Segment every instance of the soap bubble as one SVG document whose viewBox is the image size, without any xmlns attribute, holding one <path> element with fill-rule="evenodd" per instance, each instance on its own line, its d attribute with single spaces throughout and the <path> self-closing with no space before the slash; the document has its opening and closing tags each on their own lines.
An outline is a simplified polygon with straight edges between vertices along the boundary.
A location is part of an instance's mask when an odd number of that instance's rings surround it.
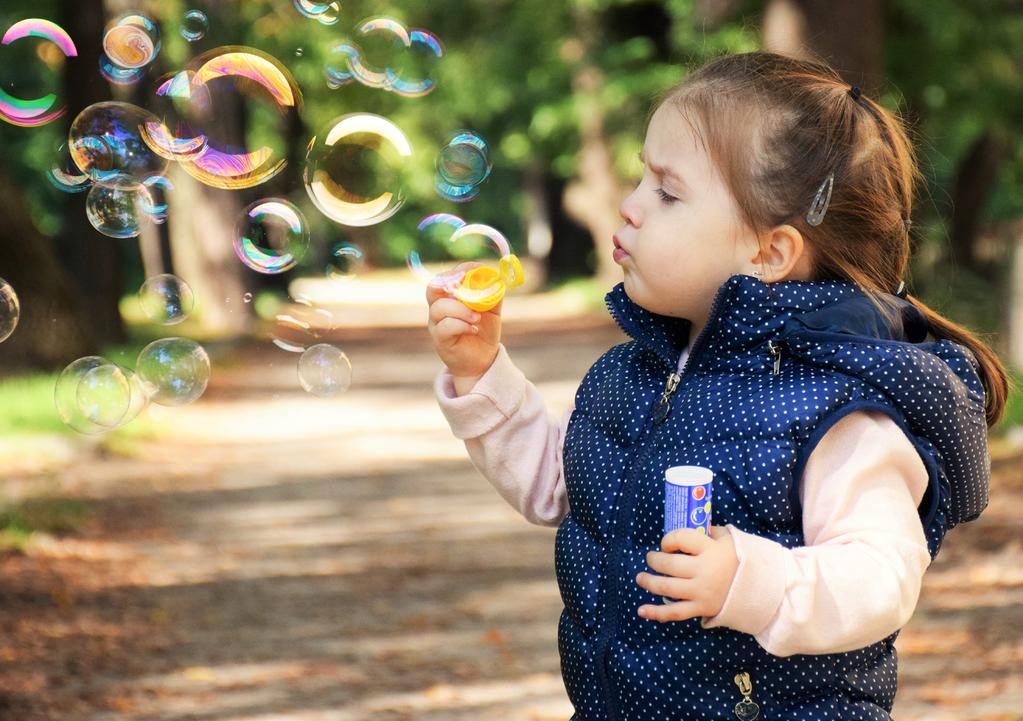
<svg viewBox="0 0 1023 721">
<path fill-rule="evenodd" d="M 46 174 L 47 178 L 54 187 L 65 193 L 79 193 L 88 190 L 92 185 L 91 177 L 79 170 L 71 158 L 66 144 L 61 144 L 56 151 L 56 156 L 51 167 Z"/>
<path fill-rule="evenodd" d="M 467 130 L 463 130 L 454 134 L 447 142 L 440 152 L 436 162 L 435 188 L 441 197 L 455 202 L 466 202 L 478 196 L 479 187 L 490 175 L 492 168 L 488 155 L 488 145 L 479 135 Z"/>
<path fill-rule="evenodd" d="M 398 21 L 388 17 L 377 17 L 365 21 L 357 28 L 360 35 L 382 34 L 390 41 L 385 65 L 375 65 L 369 61 L 368 56 L 382 54 L 367 52 L 365 42 L 363 46 L 348 42 L 339 43 L 331 49 L 331 59 L 325 69 L 329 88 L 336 89 L 354 79 L 368 87 L 387 90 L 406 97 L 419 97 L 432 91 L 435 86 L 434 80 L 424 76 L 429 74 L 428 61 L 443 57 L 444 52 L 442 44 L 437 36 L 428 31 L 420 29 L 408 29 Z"/>
<path fill-rule="evenodd" d="M 335 1 L 328 3 L 326 11 L 317 14 L 316 19 L 322 24 L 328 26 L 334 25 L 339 21 L 341 9 L 339 3 Z"/>
<path fill-rule="evenodd" d="M 72 124 L 69 135 L 69 147 L 72 158 L 79 169 L 90 176 L 94 183 L 122 188 L 132 188 L 144 182 L 147 178 L 164 173 L 168 165 L 167 159 L 155 154 L 143 140 L 140 129 L 145 123 L 156 121 L 155 116 L 142 108 L 123 102 L 109 101 L 90 105 L 79 114 Z"/>
<path fill-rule="evenodd" d="M 113 64 L 125 69 L 136 69 L 145 67 L 155 59 L 161 47 L 160 36 L 157 26 L 148 18 L 142 15 L 133 13 L 117 18 L 108 25 L 102 43 L 104 52 Z"/>
<path fill-rule="evenodd" d="M 201 396 L 205 390 L 210 376 L 210 362 L 206 351 L 196 342 L 186 338 L 172 337 L 154 341 L 141 350 L 137 359 L 136 370 L 144 387 L 152 402 L 167 406 L 177 406 L 193 402 Z"/>
<path fill-rule="evenodd" d="M 340 18 L 341 9 L 339 3 L 335 1 L 327 2 L 318 2 L 315 0 L 293 0 L 294 7 L 305 17 L 317 20 L 325 25 L 332 25 L 337 23 Z"/>
<path fill-rule="evenodd" d="M 298 374 L 300 383 L 307 392 L 320 397 L 334 397 L 347 390 L 351 384 L 352 370 L 351 363 L 345 353 L 330 344 L 318 344 L 312 346 L 303 352 L 298 363 Z"/>
<path fill-rule="evenodd" d="M 427 236 L 432 230 L 434 239 L 448 233 L 447 239 L 443 242 L 448 255 L 460 261 L 483 261 L 492 258 L 495 250 L 500 263 L 498 269 L 487 266 L 491 270 L 474 272 L 470 275 L 464 270 L 450 270 L 434 275 L 423 266 L 418 251 L 414 250 L 407 255 L 407 264 L 411 271 L 424 282 L 443 289 L 466 304 L 477 304 L 502 292 L 503 287 L 515 281 L 516 265 L 504 259 L 511 254 L 507 239 L 496 229 L 480 223 L 467 224 L 459 217 L 448 214 L 436 214 L 424 218 L 417 228 Z"/>
<path fill-rule="evenodd" d="M 291 269 L 305 254 L 310 239 L 305 218 L 297 206 L 282 198 L 269 198 L 254 202 L 245 209 L 238 223 L 233 244 L 237 257 L 249 268 L 265 274 L 278 274 Z"/>
<path fill-rule="evenodd" d="M 126 189 L 97 185 L 90 190 L 86 200 L 86 215 L 93 227 L 99 232 L 109 237 L 118 238 L 126 238 L 138 236 L 143 222 L 149 218 L 145 208 L 152 208 L 152 199 L 144 186 L 140 185 L 132 189 Z"/>
<path fill-rule="evenodd" d="M 249 47 L 230 46 L 215 49 L 196 58 L 186 91 L 178 78 L 168 88 L 165 94 L 176 93 L 175 99 L 183 103 L 187 123 L 178 123 L 172 132 L 167 126 L 147 125 L 146 139 L 156 151 L 182 143 L 193 152 L 181 165 L 182 169 L 206 185 L 224 189 L 240 189 L 252 187 L 268 180 L 283 170 L 286 164 L 286 142 L 276 137 L 274 146 L 265 145 L 251 149 L 234 147 L 218 141 L 210 132 L 220 118 L 237 113 L 233 106 L 247 97 L 269 99 L 282 116 L 297 115 L 302 106 L 302 96 L 298 85 L 291 74 L 280 61 L 261 51 Z"/>
<path fill-rule="evenodd" d="M 146 68 L 123 68 L 112 61 L 106 54 L 101 52 L 99 62 L 100 74 L 111 83 L 119 85 L 130 85 L 135 83 L 142 79 L 146 73 Z"/>
<path fill-rule="evenodd" d="M 59 374 L 54 391 L 54 403 L 62 422 L 81 434 L 95 434 L 105 432 L 130 419 L 129 415 L 136 407 L 147 402 L 140 385 L 133 379 L 135 374 L 100 356 L 87 356 L 73 361 Z"/>
<path fill-rule="evenodd" d="M 18 323 L 20 316 L 20 305 L 18 297 L 13 288 L 8 282 L 0 277 L 0 342 L 6 340 L 14 331 Z"/>
<path fill-rule="evenodd" d="M 209 22 L 205 13 L 197 9 L 191 9 L 184 14 L 180 31 L 182 36 L 189 42 L 194 42 L 203 38 L 208 30 Z"/>
<path fill-rule="evenodd" d="M 78 409 L 87 421 L 106 428 L 114 428 L 120 424 L 131 404 L 131 384 L 122 369 L 114 363 L 106 363 L 90 369 L 82 375 L 76 390 L 76 402 Z"/>
<path fill-rule="evenodd" d="M 169 206 L 167 202 L 167 194 L 174 189 L 173 183 L 165 176 L 153 176 L 143 181 L 143 187 L 148 191 L 148 195 L 143 195 L 141 199 L 142 210 L 155 222 L 159 224 L 165 222 L 168 216 Z"/>
<path fill-rule="evenodd" d="M 306 189 L 315 206 L 328 218 L 346 226 L 367 226 L 379 223 L 393 216 L 404 203 L 404 196 L 401 189 L 404 166 L 412 154 L 412 146 L 400 128 L 388 119 L 374 114 L 360 113 L 344 116 L 334 121 L 312 139 L 308 147 L 305 171 L 303 177 Z"/>
<path fill-rule="evenodd" d="M 332 247 L 326 269 L 326 275 L 330 278 L 336 280 L 350 280 L 355 278 L 362 270 L 365 264 L 363 251 L 358 245 L 347 242 L 339 242 Z"/>
<path fill-rule="evenodd" d="M 243 302 L 245 303 L 249 303 L 251 302 L 253 298 L 253 294 L 250 292 L 246 292 L 243 296 Z"/>
<path fill-rule="evenodd" d="M 138 294 L 139 303 L 146 317 L 151 321 L 165 325 L 172 325 L 184 321 L 194 308 L 194 295 L 189 285 L 173 274 L 162 274 L 147 279 L 140 288 Z"/>
<path fill-rule="evenodd" d="M 0 118 L 11 124 L 24 127 L 38 127 L 63 116 L 67 106 L 59 105 L 57 95 L 52 92 L 34 99 L 24 99 L 11 95 L 0 87 Z M 50 21 L 41 19 L 25 19 L 10 26 L 0 40 L 0 45 L 6 46 L 18 40 L 28 37 L 37 37 L 55 44 L 65 57 L 77 57 L 77 50 L 72 40 L 66 31 Z"/>
</svg>

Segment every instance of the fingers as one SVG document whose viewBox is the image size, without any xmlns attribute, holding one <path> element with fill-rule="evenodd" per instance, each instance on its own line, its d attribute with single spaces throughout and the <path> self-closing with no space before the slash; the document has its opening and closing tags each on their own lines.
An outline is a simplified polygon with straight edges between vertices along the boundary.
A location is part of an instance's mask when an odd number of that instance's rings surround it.
<svg viewBox="0 0 1023 721">
<path fill-rule="evenodd" d="M 667 552 L 682 551 L 688 553 L 697 554 L 710 546 L 714 540 L 695 528 L 686 528 L 671 531 L 662 538 L 661 550 Z"/>
<path fill-rule="evenodd" d="M 696 570 L 697 559 L 691 556 L 679 553 L 666 553 L 654 551 L 649 551 L 646 555 L 647 564 L 651 570 L 668 575 L 681 578 L 692 578 Z"/>
<path fill-rule="evenodd" d="M 637 615 L 643 618 L 660 622 L 680 621 L 704 615 L 696 603 L 689 601 L 676 601 L 676 602 L 660 605 L 643 605 L 638 608 Z"/>
<path fill-rule="evenodd" d="M 441 343 L 448 341 L 456 337 L 469 333 L 474 335 L 478 334 L 479 330 L 478 326 L 456 318 L 450 317 L 446 317 L 439 322 L 433 325 L 431 330 L 436 342 Z"/>
<path fill-rule="evenodd" d="M 460 320 L 471 325 L 479 322 L 481 315 L 466 306 L 458 300 L 451 298 L 440 298 L 431 304 L 429 308 L 429 320 L 431 325 L 438 325 L 443 319 L 448 318 Z"/>
<path fill-rule="evenodd" d="M 636 583 L 641 587 L 656 595 L 682 599 L 692 599 L 695 588 L 692 580 L 667 576 L 663 576 L 641 572 L 636 576 Z"/>
<path fill-rule="evenodd" d="M 438 299 L 447 296 L 451 296 L 444 289 L 431 284 L 426 287 L 426 297 L 428 306 Z M 467 271 L 470 269 L 484 264 L 478 261 L 467 261 L 458 265 L 454 268 L 444 274 L 453 274 L 459 271 Z"/>
</svg>

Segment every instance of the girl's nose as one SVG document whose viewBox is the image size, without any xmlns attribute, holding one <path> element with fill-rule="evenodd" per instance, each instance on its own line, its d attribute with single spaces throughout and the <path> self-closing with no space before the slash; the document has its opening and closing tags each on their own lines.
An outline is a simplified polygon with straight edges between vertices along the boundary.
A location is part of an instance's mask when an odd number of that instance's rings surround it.
<svg viewBox="0 0 1023 721">
<path fill-rule="evenodd" d="M 619 212 L 622 218 L 629 224 L 638 228 L 641 223 L 641 215 L 636 197 L 636 192 L 635 190 L 624 198 L 619 205 Z"/>
</svg>

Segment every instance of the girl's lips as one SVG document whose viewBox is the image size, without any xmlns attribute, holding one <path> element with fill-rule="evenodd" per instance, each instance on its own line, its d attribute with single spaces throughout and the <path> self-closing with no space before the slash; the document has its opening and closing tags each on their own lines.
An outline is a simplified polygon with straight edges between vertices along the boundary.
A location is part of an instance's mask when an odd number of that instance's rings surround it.
<svg viewBox="0 0 1023 721">
<path fill-rule="evenodd" d="M 628 252 L 623 248 L 617 235 L 613 236 L 613 241 L 615 248 L 613 252 L 613 258 L 615 262 L 621 262 L 621 260 L 629 256 Z"/>
</svg>

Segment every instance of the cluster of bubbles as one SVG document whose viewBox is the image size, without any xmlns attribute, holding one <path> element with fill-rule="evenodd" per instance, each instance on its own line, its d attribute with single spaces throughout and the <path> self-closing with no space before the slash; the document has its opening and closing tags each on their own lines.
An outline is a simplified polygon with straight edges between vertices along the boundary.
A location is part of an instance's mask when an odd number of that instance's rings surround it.
<svg viewBox="0 0 1023 721">
<path fill-rule="evenodd" d="M 0 342 L 6 340 L 14 331 L 18 323 L 20 316 L 20 306 L 18 297 L 13 288 L 9 283 L 0 277 Z"/>
<path fill-rule="evenodd" d="M 139 129 L 143 124 L 154 120 L 154 116 L 144 109 L 124 102 L 109 101 L 94 104 L 84 109 L 74 120 L 70 129 L 66 157 L 62 152 L 47 176 L 54 186 L 66 192 L 88 192 L 86 203 L 86 217 L 98 232 L 113 238 L 127 238 L 137 236 L 146 222 L 162 223 L 167 218 L 167 206 L 161 197 L 171 189 L 173 184 L 164 176 L 169 162 L 155 152 L 143 141 Z"/>
<path fill-rule="evenodd" d="M 75 360 L 62 371 L 55 386 L 54 401 L 61 420 L 72 429 L 83 434 L 104 433 L 124 425 L 134 419 L 151 403 L 167 406 L 179 406 L 194 402 L 205 392 L 210 376 L 210 361 L 205 349 L 193 340 L 181 337 L 167 337 L 150 342 L 138 354 L 134 370 L 114 363 L 100 356 L 89 356 Z M 170 273 L 146 279 L 138 291 L 138 299 L 144 315 L 155 324 L 172 325 L 184 321 L 193 309 L 194 297 L 191 288 L 181 279 Z"/>
<path fill-rule="evenodd" d="M 34 127 L 46 124 L 63 116 L 67 109 L 53 93 L 34 98 L 21 98 L 11 95 L 0 87 L 0 118 L 11 124 L 24 127 Z M 50 21 L 39 19 L 27 19 L 15 23 L 6 30 L 0 41 L 0 45 L 5 46 L 28 37 L 36 37 L 53 44 L 66 57 L 77 57 L 76 46 L 66 31 Z"/>
<path fill-rule="evenodd" d="M 331 59 L 325 69 L 328 87 L 335 90 L 353 82 L 358 82 L 367 87 L 389 91 L 405 97 L 419 97 L 434 91 L 435 83 L 431 78 L 411 78 L 403 77 L 406 71 L 390 57 L 387 66 L 380 68 L 373 65 L 366 59 L 367 53 L 359 45 L 352 42 L 340 42 L 331 48 Z M 396 20 L 385 17 L 367 19 L 356 29 L 359 34 L 365 36 L 375 32 L 383 33 L 409 56 L 410 63 L 414 64 L 417 54 L 425 54 L 434 60 L 444 57 L 443 45 L 436 35 L 425 29 L 409 29 Z"/>
<path fill-rule="evenodd" d="M 449 138 L 439 153 L 436 162 L 435 187 L 440 197 L 453 202 L 467 202 L 473 199 L 479 194 L 480 188 L 490 175 L 492 167 L 489 157 L 488 144 L 477 134 L 468 130 L 460 130 Z"/>
<path fill-rule="evenodd" d="M 279 60 L 255 48 L 226 45 L 198 55 L 185 66 L 159 79 L 148 110 L 125 102 L 103 102 L 87 107 L 77 116 L 46 177 L 55 187 L 66 193 L 86 193 L 86 216 L 99 233 L 115 238 L 135 237 L 146 223 L 164 223 L 173 188 L 166 172 L 171 163 L 203 184 L 225 190 L 250 189 L 275 177 L 287 166 L 283 145 L 223 142 L 221 120 L 239 101 L 265 103 L 287 121 L 302 110 L 302 93 L 292 74 Z M 391 120 L 371 113 L 355 112 L 338 117 L 320 129 L 308 144 L 302 183 L 316 210 L 339 225 L 362 228 L 385 222 L 402 209 L 413 147 L 403 130 Z M 184 338 L 164 338 L 140 352 L 134 372 L 94 355 L 67 367 L 55 395 L 64 422 L 84 432 L 99 432 L 127 422 L 150 402 L 174 405 L 191 402 L 203 394 L 209 375 L 209 358 L 199 344 Z M 387 17 L 373 17 L 354 27 L 360 42 L 342 41 L 333 46 L 324 72 L 332 90 L 356 83 L 408 98 L 422 97 L 434 90 L 433 67 L 445 52 L 437 35 Z M 521 275 L 503 235 L 493 228 L 441 212 L 425 218 L 418 226 L 424 240 L 444 246 L 456 260 L 477 260 L 497 252 L 501 268 L 488 274 L 453 272 L 431 275 L 414 250 L 406 260 L 415 275 L 469 303 L 485 301 Z M 309 225 L 298 207 L 285 198 L 265 197 L 247 206 L 238 218 L 232 246 L 239 261 L 253 271 L 272 276 L 290 270 L 307 255 L 310 243 Z M 299 355 L 298 378 L 305 391 L 321 396 L 337 395 L 351 384 L 351 363 L 343 352 L 323 340 L 334 326 L 331 313 L 300 297 L 291 312 L 278 314 L 274 344 Z M 115 19 L 104 31 L 101 73 L 113 83 L 128 84 L 142 79 L 161 50 L 158 26 L 143 14 L 131 13 Z M 434 185 L 440 198 L 463 204 L 476 198 L 492 170 L 487 143 L 472 130 L 459 130 L 447 138 L 436 159 Z M 191 288 L 177 277 L 166 274 L 146 279 L 137 296 L 147 319 L 169 326 L 184 321 L 195 303 Z M 55 95 L 22 100 L 0 91 L 0 117 L 19 125 L 41 125 L 65 114 Z M 7 29 L 2 45 L 33 35 L 53 44 L 68 58 L 78 53 L 67 32 L 46 20 L 25 20 Z M 342 241 L 330 248 L 324 271 L 331 280 L 349 281 L 362 271 L 366 256 L 358 245 Z M 340 20 L 341 6 L 336 0 L 292 0 L 297 12 L 326 26 Z M 209 19 L 203 11 L 190 8 L 181 17 L 180 34 L 189 43 L 199 42 L 209 31 Z M 17 299 L 10 290 L 14 311 L 3 307 L 4 289 L 0 284 L 0 341 L 17 321 Z"/>
<path fill-rule="evenodd" d="M 293 0 L 295 8 L 305 17 L 316 20 L 321 23 L 328 26 L 336 24 L 339 20 L 341 11 L 339 2 L 336 0 L 329 2 L 317 2 L 313 0 Z"/>
<path fill-rule="evenodd" d="M 135 83 L 145 75 L 146 69 L 158 55 L 161 47 L 161 41 L 159 29 L 153 21 L 144 15 L 136 13 L 130 13 L 113 20 L 107 27 L 102 40 L 103 51 L 100 56 L 100 72 L 110 82 L 123 85 Z"/>
</svg>

